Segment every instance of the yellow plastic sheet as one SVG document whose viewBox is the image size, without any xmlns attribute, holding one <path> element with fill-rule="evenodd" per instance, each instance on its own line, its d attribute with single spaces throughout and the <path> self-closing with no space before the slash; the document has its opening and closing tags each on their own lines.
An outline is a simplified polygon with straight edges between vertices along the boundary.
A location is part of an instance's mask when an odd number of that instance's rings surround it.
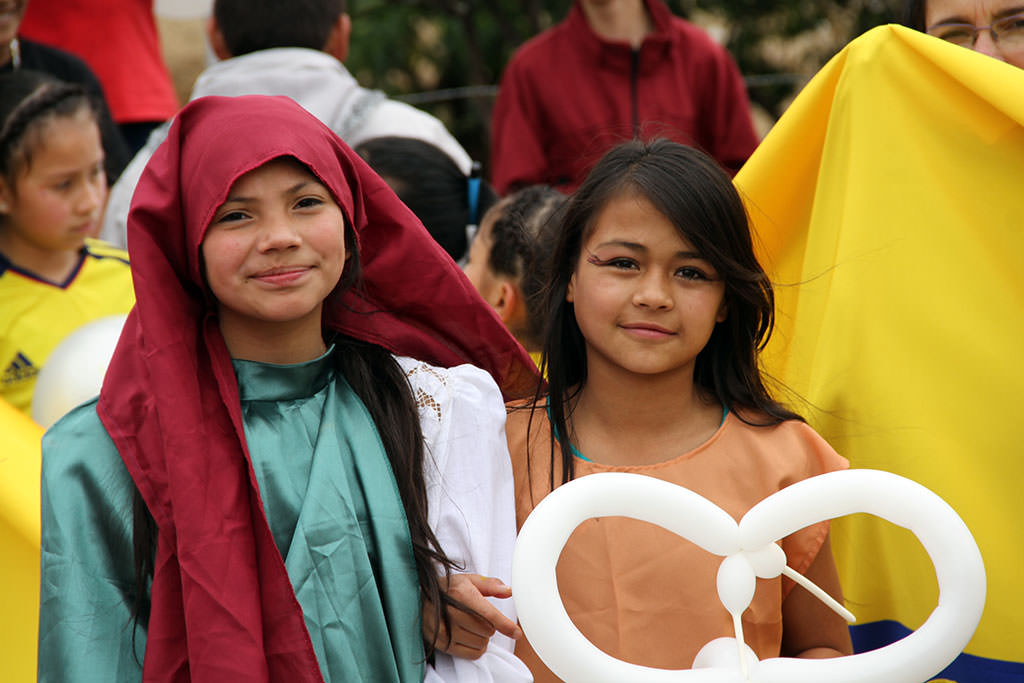
<svg viewBox="0 0 1024 683">
<path fill-rule="evenodd" d="M 4 400 L 0 399 L 0 514 L 0 663 L 1 679 L 13 682 L 34 681 L 36 676 L 36 651 L 38 623 L 40 520 L 40 441 L 43 431 L 37 424 Z"/>
<path fill-rule="evenodd" d="M 1024 587 L 1024 438 L 1019 411 L 1024 381 L 1024 71 L 902 27 L 886 26 L 865 33 L 830 61 L 805 88 L 734 180 L 748 204 L 762 261 L 777 285 L 777 327 L 765 357 L 766 370 L 807 402 L 795 404 L 853 467 L 883 469 L 915 479 L 944 498 L 964 519 L 980 546 L 989 579 L 985 613 L 967 652 L 945 676 L 964 681 L 1024 681 L 1021 599 Z M 869 516 L 855 516 L 834 523 L 834 545 L 847 604 L 862 622 L 895 622 L 898 627 L 917 628 L 936 605 L 937 589 L 929 558 L 910 533 Z"/>
</svg>

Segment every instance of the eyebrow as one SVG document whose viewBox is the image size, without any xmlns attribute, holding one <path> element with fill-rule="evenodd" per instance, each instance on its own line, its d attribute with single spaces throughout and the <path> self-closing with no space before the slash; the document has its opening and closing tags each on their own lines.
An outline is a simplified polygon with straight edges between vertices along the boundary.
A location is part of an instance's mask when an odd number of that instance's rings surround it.
<svg viewBox="0 0 1024 683">
<path fill-rule="evenodd" d="M 993 16 L 994 19 L 1000 19 L 1014 15 L 1020 13 L 1024 13 L 1024 5 L 1018 6 L 1009 8 L 996 12 Z"/>
<path fill-rule="evenodd" d="M 43 178 L 51 182 L 68 178 L 84 171 L 89 172 L 93 170 L 97 167 L 102 167 L 105 162 L 105 157 L 101 155 L 84 165 L 78 164 L 61 167 L 54 169 L 43 175 Z"/>
<path fill-rule="evenodd" d="M 959 24 L 974 25 L 971 21 L 964 16 L 960 15 L 953 15 L 933 24 L 928 28 L 931 28 L 953 24 Z M 1024 5 L 1006 8 L 997 12 L 992 15 L 992 21 L 996 21 L 1017 14 L 1024 13 Z"/>
<path fill-rule="evenodd" d="M 295 194 L 307 185 L 314 184 L 320 184 L 310 180 L 302 180 L 285 190 L 282 194 L 285 195 Z M 256 197 L 230 195 L 224 200 L 224 204 L 233 203 L 244 203 L 256 201 Z"/>
<path fill-rule="evenodd" d="M 623 240 L 611 240 L 595 246 L 598 250 L 603 247 L 611 247 L 616 246 L 626 248 L 635 251 L 647 253 L 648 249 L 644 245 Z M 688 258 L 706 260 L 704 256 L 694 251 L 679 251 L 673 256 L 676 258 Z"/>
</svg>

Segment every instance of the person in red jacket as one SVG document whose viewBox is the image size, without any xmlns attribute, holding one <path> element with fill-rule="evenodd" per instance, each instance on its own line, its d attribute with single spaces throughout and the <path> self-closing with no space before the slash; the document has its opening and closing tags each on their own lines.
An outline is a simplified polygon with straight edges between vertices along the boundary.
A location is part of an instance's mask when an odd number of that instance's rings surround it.
<svg viewBox="0 0 1024 683">
<path fill-rule="evenodd" d="M 154 11 L 154 0 L 31 0 L 26 7 L 20 30 L 22 37 L 65 50 L 81 58 L 99 78 L 114 120 L 118 124 L 132 155 L 143 144 L 152 129 L 175 114 L 180 106 L 169 71 L 163 59 Z"/>
<path fill-rule="evenodd" d="M 699 28 L 671 14 L 661 0 L 577 0 L 565 20 L 519 47 L 505 69 L 493 115 L 491 141 L 492 184 L 502 194 L 529 184 L 547 184 L 567 192 L 575 189 L 593 164 L 614 144 L 633 138 L 665 137 L 702 149 L 734 174 L 759 143 L 752 123 L 745 86 L 738 69 L 728 52 Z"/>
</svg>

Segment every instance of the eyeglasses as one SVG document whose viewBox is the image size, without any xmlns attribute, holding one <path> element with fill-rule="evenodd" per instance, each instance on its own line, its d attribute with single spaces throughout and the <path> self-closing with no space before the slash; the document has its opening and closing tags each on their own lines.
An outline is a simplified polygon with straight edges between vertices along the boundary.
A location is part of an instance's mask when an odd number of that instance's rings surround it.
<svg viewBox="0 0 1024 683">
<path fill-rule="evenodd" d="M 953 22 L 936 24 L 927 28 L 927 33 L 946 41 L 971 49 L 975 46 L 979 33 L 986 30 L 990 32 L 993 42 L 1006 51 L 1024 50 L 1024 13 L 1018 13 L 995 20 L 990 26 L 976 26 L 967 23 Z"/>
</svg>

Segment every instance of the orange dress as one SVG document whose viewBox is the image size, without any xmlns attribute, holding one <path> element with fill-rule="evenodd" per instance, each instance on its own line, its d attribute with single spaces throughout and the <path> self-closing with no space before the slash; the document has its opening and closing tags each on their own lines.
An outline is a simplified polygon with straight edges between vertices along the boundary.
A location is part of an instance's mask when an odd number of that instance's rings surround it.
<svg viewBox="0 0 1024 683">
<path fill-rule="evenodd" d="M 716 576 L 722 559 L 654 524 L 621 517 L 588 519 L 576 529 L 565 546 L 557 566 L 559 589 L 568 613 L 582 633 L 605 652 L 631 663 L 667 669 L 690 668 L 698 651 L 714 638 L 734 636 L 731 616 L 717 599 Z M 657 464 L 638 466 L 609 466 L 575 458 L 576 477 L 601 472 L 635 472 L 683 485 L 718 505 L 738 521 L 756 502 L 799 480 L 848 467 L 848 463 L 805 423 L 791 420 L 772 427 L 751 427 L 730 412 L 714 435 L 700 447 Z M 512 407 L 506 428 L 514 470 L 518 528 L 549 490 L 550 456 L 550 427 L 544 410 L 537 410 L 528 436 L 529 407 Z M 781 603 L 794 584 L 786 578 L 758 579 L 754 599 L 743 615 L 744 639 L 760 659 L 779 656 L 782 633 Z M 821 522 L 782 539 L 789 567 L 803 573 L 816 556 L 828 532 L 828 522 Z M 524 638 L 517 643 L 516 654 L 528 665 L 538 682 L 557 681 Z"/>
</svg>

